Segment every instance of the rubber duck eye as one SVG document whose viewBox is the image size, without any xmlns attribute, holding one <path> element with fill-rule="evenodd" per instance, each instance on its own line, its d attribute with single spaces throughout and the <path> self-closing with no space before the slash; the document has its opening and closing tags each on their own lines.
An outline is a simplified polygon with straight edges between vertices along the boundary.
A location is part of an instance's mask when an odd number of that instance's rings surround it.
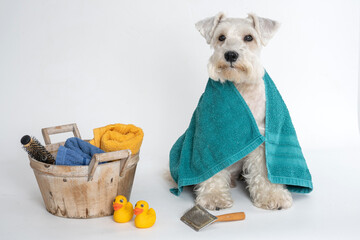
<svg viewBox="0 0 360 240">
<path fill-rule="evenodd" d="M 141 207 L 144 207 L 144 204 L 141 204 Z"/>
<path fill-rule="evenodd" d="M 250 42 L 254 39 L 253 38 L 251 35 L 247 35 L 244 37 L 244 41 L 249 42 Z"/>
<path fill-rule="evenodd" d="M 218 41 L 225 41 L 226 38 L 225 35 L 220 35 L 218 39 L 220 40 Z"/>
<path fill-rule="evenodd" d="M 120 202 L 123 203 L 123 199 L 121 199 Z"/>
</svg>

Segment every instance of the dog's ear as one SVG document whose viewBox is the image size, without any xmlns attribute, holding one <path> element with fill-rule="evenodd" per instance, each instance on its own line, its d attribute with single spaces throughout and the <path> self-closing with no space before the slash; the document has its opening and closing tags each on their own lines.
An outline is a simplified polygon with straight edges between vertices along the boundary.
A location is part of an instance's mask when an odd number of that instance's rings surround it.
<svg viewBox="0 0 360 240">
<path fill-rule="evenodd" d="M 209 45 L 210 43 L 212 38 L 215 30 L 220 21 L 224 19 L 225 17 L 224 13 L 221 12 L 216 15 L 216 16 L 208 18 L 207 18 L 196 23 L 195 26 L 196 28 L 206 40 Z"/>
<path fill-rule="evenodd" d="M 257 31 L 260 36 L 261 41 L 264 46 L 266 46 L 268 42 L 274 35 L 280 26 L 280 23 L 270 19 L 264 18 L 259 17 L 254 14 L 250 13 L 249 15 L 248 13 L 248 18 L 253 22 L 255 30 Z"/>
</svg>

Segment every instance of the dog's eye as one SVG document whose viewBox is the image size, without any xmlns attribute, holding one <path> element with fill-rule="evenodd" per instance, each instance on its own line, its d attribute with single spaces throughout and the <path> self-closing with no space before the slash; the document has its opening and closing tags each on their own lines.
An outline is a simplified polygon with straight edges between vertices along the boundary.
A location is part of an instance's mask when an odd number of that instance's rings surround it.
<svg viewBox="0 0 360 240">
<path fill-rule="evenodd" d="M 220 40 L 218 41 L 225 41 L 226 38 L 225 35 L 220 35 L 218 39 Z"/>
<path fill-rule="evenodd" d="M 244 41 L 249 42 L 250 42 L 254 39 L 253 38 L 251 35 L 247 35 L 244 37 Z"/>
</svg>

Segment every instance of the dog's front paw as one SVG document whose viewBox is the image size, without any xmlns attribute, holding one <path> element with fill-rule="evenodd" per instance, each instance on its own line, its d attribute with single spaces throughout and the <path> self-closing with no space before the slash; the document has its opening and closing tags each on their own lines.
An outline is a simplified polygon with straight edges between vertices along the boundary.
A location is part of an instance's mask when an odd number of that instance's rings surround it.
<svg viewBox="0 0 360 240">
<path fill-rule="evenodd" d="M 274 189 L 273 191 L 269 191 L 265 193 L 259 193 L 254 196 L 253 201 L 255 206 L 261 208 L 271 210 L 277 210 L 286 209 L 291 207 L 293 202 L 291 194 L 287 189 Z"/>
<path fill-rule="evenodd" d="M 233 203 L 233 201 L 230 195 L 230 194 L 209 193 L 207 194 L 202 194 L 197 196 L 196 200 L 196 204 L 198 204 L 209 210 L 218 210 L 232 207 Z"/>
</svg>

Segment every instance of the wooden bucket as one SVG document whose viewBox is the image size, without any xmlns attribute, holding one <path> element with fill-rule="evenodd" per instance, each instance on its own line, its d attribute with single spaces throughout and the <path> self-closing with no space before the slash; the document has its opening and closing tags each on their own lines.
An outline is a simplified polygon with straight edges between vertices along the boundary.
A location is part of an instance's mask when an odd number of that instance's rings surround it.
<svg viewBox="0 0 360 240">
<path fill-rule="evenodd" d="M 31 166 L 33 170 L 45 204 L 47 211 L 57 216 L 72 218 L 92 218 L 112 215 L 113 211 L 112 202 L 117 195 L 123 195 L 129 200 L 137 164 L 139 160 L 139 154 L 131 155 L 131 150 L 122 150 L 120 151 L 110 152 L 99 154 L 95 154 L 91 160 L 89 166 L 67 166 L 46 164 L 33 159 L 29 156 Z M 51 144 L 49 135 L 58 133 L 73 132 L 75 137 L 81 138 L 76 124 L 66 125 L 42 129 L 46 149 L 56 157 L 59 146 L 65 143 L 61 143 Z M 103 162 L 107 163 L 99 164 Z"/>
</svg>

